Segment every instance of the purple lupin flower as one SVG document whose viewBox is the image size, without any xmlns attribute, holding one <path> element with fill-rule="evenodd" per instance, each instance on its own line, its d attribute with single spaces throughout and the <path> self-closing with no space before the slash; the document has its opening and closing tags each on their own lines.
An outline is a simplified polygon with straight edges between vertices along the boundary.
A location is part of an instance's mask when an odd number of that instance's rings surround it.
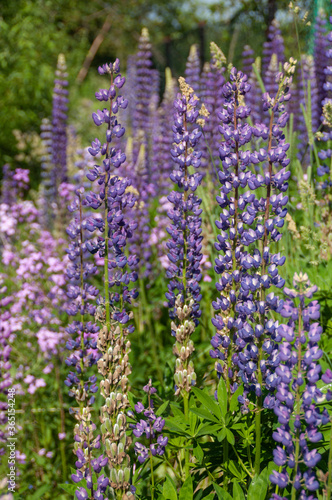
<svg viewBox="0 0 332 500">
<path fill-rule="evenodd" d="M 8 404 L 7 400 L 8 396 L 8 390 L 12 384 L 12 380 L 10 372 L 11 367 L 10 358 L 11 348 L 10 343 L 11 329 L 10 322 L 11 316 L 10 311 L 4 310 L 0 313 L 0 394 L 1 398 L 0 403 L 0 464 L 1 462 L 1 458 L 7 451 L 5 447 L 7 440 L 8 429 L 6 429 L 8 418 Z M 8 295 L 6 298 L 7 287 L 3 285 L 3 280 L 0 276 L 0 305 L 1 309 L 8 304 Z"/>
<path fill-rule="evenodd" d="M 292 62 L 285 64 L 286 75 L 277 73 L 278 91 L 273 99 L 267 93 L 263 96 L 265 109 L 272 109 L 269 128 L 262 124 L 251 127 L 245 121 L 251 110 L 243 104 L 243 97 L 250 89 L 246 75 L 233 68 L 230 75 L 230 82 L 224 85 L 225 106 L 218 116 L 222 122 L 219 129 L 224 138 L 219 149 L 223 170 L 218 173 L 222 191 L 216 199 L 222 210 L 217 226 L 221 231 L 215 247 L 221 253 L 216 260 L 215 271 L 222 276 L 216 286 L 221 295 L 213 304 L 214 309 L 221 312 L 212 320 L 218 334 L 213 338 L 211 355 L 218 359 L 217 368 L 219 376 L 224 376 L 229 397 L 236 388 L 240 376 L 244 385 L 244 394 L 238 399 L 243 405 L 242 410 L 247 412 L 248 395 L 253 391 L 256 396 L 256 448 L 255 471 L 260 472 L 260 419 L 263 406 L 271 408 L 274 403 L 273 394 L 276 388 L 277 380 L 275 369 L 278 364 L 277 345 L 279 338 L 276 329 L 278 323 L 268 318 L 268 310 L 278 311 L 282 304 L 274 293 L 265 293 L 273 285 L 280 288 L 285 284 L 277 268 L 285 263 L 285 258 L 280 255 L 271 253 L 269 247 L 271 242 L 278 241 L 281 237 L 279 230 L 283 225 L 288 197 L 283 195 L 288 186 L 287 181 L 291 174 L 285 170 L 289 162 L 286 153 L 289 147 L 282 132 L 288 118 L 283 105 L 290 98 L 289 85 L 295 68 Z M 249 142 L 252 136 L 267 140 L 267 149 L 261 147 L 258 151 L 243 150 L 242 146 Z M 260 174 L 255 174 L 248 168 L 251 163 L 255 166 L 268 161 L 268 168 Z M 255 196 L 253 191 L 264 186 L 267 196 L 260 198 Z M 262 240 L 262 247 L 258 246 L 258 240 Z"/>
<path fill-rule="evenodd" d="M 68 100 L 68 91 L 66 87 L 68 86 L 66 64 L 64 55 L 60 54 L 58 58 L 57 67 L 55 74 L 56 76 L 54 83 L 53 98 L 52 123 L 52 160 L 53 168 L 52 177 L 53 185 L 56 186 L 56 190 L 61 183 L 67 181 L 67 122 Z"/>
<path fill-rule="evenodd" d="M 169 152 L 172 146 L 173 140 L 173 135 L 168 122 L 168 118 L 172 113 L 172 108 L 176 93 L 175 88 L 175 84 L 170 71 L 168 67 L 165 70 L 166 78 L 165 91 L 161 105 L 158 109 L 157 114 L 156 126 L 154 128 L 152 136 L 152 160 L 153 166 L 151 179 L 154 189 L 154 191 L 158 197 L 166 195 L 169 193 L 171 185 L 169 176 L 172 170 L 172 162 L 169 156 Z"/>
<path fill-rule="evenodd" d="M 200 58 L 199 51 L 197 45 L 191 45 L 190 50 L 186 64 L 185 73 L 185 77 L 186 81 L 193 89 L 196 95 L 200 98 Z"/>
<path fill-rule="evenodd" d="M 275 54 L 277 62 L 277 71 L 279 71 L 279 62 L 283 65 L 285 61 L 284 48 L 284 43 L 278 21 L 274 19 L 269 27 L 268 31 L 267 40 L 263 45 L 262 69 L 263 81 L 265 84 L 265 76 L 269 66 L 270 66 L 272 55 Z"/>
<path fill-rule="evenodd" d="M 171 180 L 178 186 L 179 190 L 170 192 L 168 199 L 174 207 L 168 211 L 168 216 L 172 222 L 167 230 L 171 237 L 167 243 L 169 264 L 166 275 L 170 280 L 166 297 L 168 301 L 169 313 L 172 320 L 172 334 L 176 340 L 173 350 L 177 358 L 174 378 L 176 386 L 175 394 L 182 394 L 183 398 L 188 398 L 188 394 L 196 379 L 193 362 L 189 359 L 195 347 L 190 337 L 194 331 L 201 313 L 199 304 L 201 297 L 199 282 L 201 278 L 200 262 L 202 258 L 201 247 L 201 200 L 194 194 L 203 176 L 197 172 L 189 174 L 189 166 L 197 169 L 200 165 L 201 151 L 194 150 L 202 134 L 199 127 L 195 127 L 199 114 L 197 107 L 198 100 L 193 90 L 181 76 L 179 80 L 181 91 L 174 102 L 174 145 L 170 152 L 177 167 L 170 176 Z"/>
<path fill-rule="evenodd" d="M 319 484 L 316 477 L 315 468 L 321 457 L 319 453 L 309 443 L 316 443 L 323 439 L 319 429 L 320 425 L 329 422 L 329 417 L 325 408 L 321 413 L 316 404 L 321 398 L 321 392 L 317 387 L 321 369 L 319 360 L 323 354 L 318 345 L 322 333 L 322 329 L 317 321 L 320 315 L 320 307 L 317 301 L 313 301 L 307 304 L 305 299 L 311 299 L 317 287 L 311 286 L 307 274 L 294 274 L 293 284 L 294 289 L 283 288 L 287 298 L 280 312 L 282 316 L 289 319 L 287 324 L 281 324 L 278 328 L 278 332 L 282 339 L 279 348 L 280 363 L 276 370 L 279 380 L 274 411 L 278 419 L 279 424 L 272 436 L 278 444 L 274 452 L 274 462 L 280 468 L 272 473 L 270 477 L 271 482 L 277 485 L 277 491 L 273 498 L 281 500 L 282 496 L 278 495 L 278 491 L 290 485 L 292 497 L 296 492 L 300 493 L 302 498 L 319 489 Z M 291 468 L 291 473 L 287 472 L 286 467 Z"/>
<path fill-rule="evenodd" d="M 84 241 L 84 233 L 91 222 L 83 218 L 82 197 L 84 190 L 81 188 L 76 191 L 76 197 L 74 201 L 68 208 L 71 213 L 78 212 L 78 216 L 72 220 L 67 229 L 67 233 L 71 240 L 67 252 L 70 262 L 67 271 L 68 286 L 67 291 L 67 296 L 70 301 L 66 307 L 67 314 L 71 316 L 79 316 L 80 320 L 72 322 L 65 331 L 71 336 L 66 345 L 67 349 L 73 352 L 66 358 L 66 364 L 73 370 L 68 374 L 65 383 L 69 388 L 69 396 L 75 397 L 78 408 L 70 410 L 77 421 L 74 431 L 75 440 L 74 451 L 77 457 L 76 466 L 76 473 L 72 475 L 72 479 L 76 484 L 85 479 L 92 496 L 100 492 L 98 486 L 92 482 L 92 469 L 96 474 L 101 471 L 94 464 L 102 462 L 104 467 L 108 461 L 100 454 L 97 459 L 94 458 L 95 450 L 100 448 L 100 435 L 95 436 L 96 425 L 92 422 L 91 407 L 95 400 L 95 394 L 98 390 L 97 378 L 90 368 L 95 366 L 100 356 L 97 350 L 97 340 L 99 327 L 90 321 L 86 321 L 87 316 L 95 316 L 96 306 L 90 302 L 91 299 L 95 300 L 99 293 L 98 289 L 86 282 L 90 276 L 96 274 L 96 267 L 85 258 L 88 251 L 88 242 Z M 77 498 L 89 493 L 81 486 L 76 492 Z"/>
<path fill-rule="evenodd" d="M 137 422 L 129 425 L 133 430 L 133 434 L 139 439 L 135 443 L 134 450 L 140 464 L 144 464 L 146 460 L 156 455 L 161 456 L 165 453 L 165 449 L 168 442 L 168 438 L 163 436 L 162 432 L 166 421 L 160 416 L 156 416 L 154 408 L 154 403 L 152 397 L 157 391 L 152 385 L 151 381 L 142 389 L 148 394 L 148 404 L 146 409 L 141 402 L 135 405 L 136 416 L 131 410 L 128 414 Z"/>
<path fill-rule="evenodd" d="M 216 170 L 216 164 L 218 160 L 218 155 L 216 149 L 218 128 L 217 111 L 221 109 L 222 105 L 222 97 L 221 90 L 224 82 L 224 78 L 220 67 L 216 67 L 213 57 L 211 63 L 206 63 L 203 68 L 201 79 L 201 99 L 207 109 L 208 115 L 204 120 L 205 122 L 202 131 L 204 137 L 201 141 L 202 157 L 202 168 L 215 177 L 217 173 Z"/>
<path fill-rule="evenodd" d="M 118 497 L 123 496 L 131 497 L 130 484 L 130 459 L 127 452 L 131 440 L 126 436 L 127 424 L 126 411 L 129 405 L 127 394 L 131 369 L 128 357 L 130 352 L 130 342 L 127 336 L 135 330 L 131 322 L 133 315 L 128 306 L 139 296 L 135 288 L 130 288 L 130 283 L 134 283 L 138 277 L 135 269 L 138 263 L 137 257 L 130 253 L 127 257 L 125 250 L 128 242 L 137 226 L 136 222 L 128 220 L 125 216 L 128 209 L 132 209 L 137 199 L 130 190 L 131 181 L 127 178 L 120 178 L 115 172 L 126 160 L 125 154 L 111 145 L 113 139 L 123 137 L 125 130 L 116 118 L 119 108 L 125 109 L 128 103 L 119 92 L 126 80 L 120 73 L 120 64 L 117 58 L 114 63 L 106 64 L 98 68 L 99 74 L 110 76 L 110 87 L 96 92 L 96 98 L 109 106 L 92 114 L 96 126 L 106 123 L 106 142 L 102 143 L 97 138 L 91 143 L 90 154 L 99 160 L 86 176 L 92 182 L 97 181 L 99 188 L 98 193 L 92 191 L 86 195 L 84 203 L 96 211 L 102 206 L 102 217 L 89 218 L 91 225 L 86 228 L 92 232 L 96 230 L 100 235 L 96 240 L 89 242 L 88 250 L 104 258 L 105 300 L 101 300 L 97 313 L 102 326 L 99 332 L 97 346 L 101 354 L 98 364 L 98 370 L 102 377 L 100 387 L 105 403 L 101 409 L 101 423 L 102 441 L 106 449 L 110 471 L 110 486 Z"/>
<path fill-rule="evenodd" d="M 251 111 L 251 117 L 254 124 L 262 121 L 263 110 L 262 107 L 262 93 L 259 84 L 258 79 L 254 70 L 252 66 L 249 76 L 248 82 L 250 86 L 250 91 L 246 97 L 246 103 L 249 107 Z M 254 64 L 256 69 L 260 72 L 260 61 L 261 60 L 257 59 Z"/>
<path fill-rule="evenodd" d="M 327 51 L 328 47 L 327 28 L 327 23 L 326 16 L 324 10 L 320 9 L 318 13 L 315 21 L 314 44 L 314 56 L 318 94 L 320 101 L 320 106 L 322 106 L 323 101 L 327 96 L 327 92 L 325 88 L 326 77 L 325 70 L 328 65 L 328 56 Z"/>
<path fill-rule="evenodd" d="M 156 75 L 156 71 L 152 69 L 152 59 L 151 44 L 148 30 L 143 28 L 139 39 L 138 52 L 135 57 L 136 70 L 135 71 L 136 78 L 135 83 L 135 108 L 133 113 L 132 130 L 134 138 L 133 159 L 136 163 L 141 145 L 145 146 L 145 167 L 147 170 L 148 180 L 150 179 L 152 166 L 151 161 L 151 144 L 150 137 L 152 130 L 152 111 L 151 107 L 157 93 L 159 80 Z"/>
<path fill-rule="evenodd" d="M 42 120 L 40 137 L 41 136 L 43 148 L 43 153 L 41 165 L 41 177 L 40 200 L 40 206 L 43 219 L 44 227 L 52 228 L 53 220 L 56 208 L 56 186 L 53 181 L 54 168 L 52 164 L 52 123 L 46 118 Z"/>
<path fill-rule="evenodd" d="M 248 45 L 245 45 L 242 54 L 242 72 L 247 75 L 250 75 L 252 71 L 252 66 L 255 61 L 253 49 Z"/>
<path fill-rule="evenodd" d="M 326 148 L 319 151 L 318 155 L 322 162 L 317 169 L 317 175 L 322 178 L 321 181 L 317 182 L 317 186 L 320 191 L 324 206 L 323 216 L 324 224 L 327 229 L 328 234 L 332 216 L 331 203 L 331 193 L 332 185 L 331 166 L 332 148 Z M 323 132 L 318 132 L 316 135 L 320 140 L 326 143 L 332 139 L 332 86 L 331 81 L 326 81 L 324 87 L 327 93 L 327 97 L 322 101 L 323 107 L 322 120 L 324 128 L 323 127 Z M 330 47 L 326 53 L 328 61 L 332 62 L 332 32 L 329 32 L 327 39 L 330 43 Z M 327 78 L 332 76 L 332 65 L 328 65 L 325 69 L 325 74 Z M 330 18 L 330 24 L 332 24 L 332 15 Z"/>
</svg>

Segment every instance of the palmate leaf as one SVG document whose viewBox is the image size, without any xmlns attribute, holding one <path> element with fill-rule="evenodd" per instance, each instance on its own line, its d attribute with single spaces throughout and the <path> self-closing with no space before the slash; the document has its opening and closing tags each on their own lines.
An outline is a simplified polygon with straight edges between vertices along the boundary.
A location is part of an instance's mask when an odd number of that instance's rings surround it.
<svg viewBox="0 0 332 500">
<path fill-rule="evenodd" d="M 192 436 L 187 430 L 187 425 L 185 421 L 180 421 L 179 419 L 170 417 L 166 419 L 165 420 L 166 425 L 170 431 L 180 435 L 185 435 L 188 437 L 192 437 Z"/>
<path fill-rule="evenodd" d="M 219 420 L 208 411 L 203 408 L 191 408 L 190 411 L 194 413 L 200 417 L 204 419 L 208 420 L 212 422 L 219 423 Z"/>
<path fill-rule="evenodd" d="M 214 401 L 214 399 L 203 391 L 195 387 L 192 388 L 192 389 L 194 393 L 198 400 L 202 403 L 203 407 L 211 412 L 217 419 L 222 420 L 223 416 L 220 409 L 219 405 Z"/>
</svg>

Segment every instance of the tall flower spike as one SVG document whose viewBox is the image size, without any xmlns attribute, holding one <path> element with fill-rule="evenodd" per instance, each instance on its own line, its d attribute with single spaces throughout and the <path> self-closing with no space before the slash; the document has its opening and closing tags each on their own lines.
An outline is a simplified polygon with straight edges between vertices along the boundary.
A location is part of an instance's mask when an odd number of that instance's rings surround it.
<svg viewBox="0 0 332 500">
<path fill-rule="evenodd" d="M 169 264 L 166 275 L 170 280 L 166 296 L 170 310 L 172 334 L 176 340 L 173 350 L 177 357 L 175 373 L 176 394 L 181 394 L 185 399 L 196 379 L 193 362 L 189 359 L 195 347 L 190 337 L 198 324 L 198 319 L 201 314 L 199 303 L 201 299 L 199 282 L 201 278 L 200 263 L 202 258 L 201 247 L 201 200 L 194 194 L 203 176 L 197 172 L 191 174 L 188 167 L 193 166 L 196 170 L 200 165 L 201 152 L 195 150 L 201 134 L 199 127 L 195 127 L 199 114 L 197 107 L 198 100 L 192 89 L 181 76 L 179 82 L 181 91 L 174 102 L 174 143 L 171 152 L 172 157 L 177 166 L 170 176 L 171 180 L 178 186 L 179 190 L 171 192 L 167 199 L 175 206 L 167 212 L 172 223 L 167 230 L 171 237 L 167 243 Z"/>
<path fill-rule="evenodd" d="M 284 48 L 284 43 L 282 35 L 280 29 L 278 21 L 274 19 L 269 27 L 268 31 L 267 40 L 263 45 L 262 70 L 263 80 L 265 84 L 264 78 L 270 64 L 271 60 L 273 54 L 276 54 L 277 61 L 278 67 L 277 72 L 279 69 L 279 62 L 283 65 L 285 61 Z"/>
<path fill-rule="evenodd" d="M 165 74 L 166 78 L 164 95 L 161 105 L 158 109 L 158 121 L 153 133 L 153 144 L 152 148 L 153 154 L 153 160 L 152 181 L 156 195 L 157 196 L 167 195 L 170 190 L 170 181 L 169 176 L 172 169 L 172 164 L 169 153 L 173 142 L 172 132 L 169 127 L 168 118 L 172 113 L 173 102 L 176 94 L 175 85 L 170 69 L 166 67 Z"/>
<path fill-rule="evenodd" d="M 101 409 L 101 423 L 102 441 L 106 449 L 110 471 L 110 483 L 111 495 L 125 499 L 132 497 L 130 486 L 130 459 L 128 453 L 130 441 L 126 434 L 127 426 L 126 411 L 129 405 L 128 397 L 129 379 L 131 368 L 128 357 L 130 352 L 130 342 L 127 336 L 135 330 L 131 322 L 133 315 L 129 309 L 131 302 L 138 297 L 137 291 L 128 286 L 137 280 L 136 268 L 138 261 L 135 255 L 126 255 L 125 250 L 128 242 L 137 226 L 136 222 L 126 220 L 126 210 L 133 208 L 136 200 L 130 189 L 130 179 L 120 178 L 115 172 L 126 160 L 125 154 L 111 146 L 112 138 L 121 138 L 126 131 L 116 118 L 119 108 L 126 109 L 128 101 L 118 93 L 125 83 L 125 78 L 121 76 L 119 59 L 112 64 L 105 64 L 98 68 L 99 74 L 110 76 L 111 83 L 109 89 L 101 89 L 96 94 L 96 98 L 107 103 L 109 107 L 92 114 L 96 126 L 106 123 L 106 142 L 102 144 L 97 138 L 93 141 L 89 150 L 91 154 L 99 160 L 87 176 L 91 182 L 98 181 L 99 193 L 92 191 L 86 196 L 85 203 L 96 211 L 102 206 L 102 217 L 90 219 L 91 225 L 88 229 L 102 234 L 93 242 L 89 242 L 88 250 L 94 253 L 99 252 L 99 256 L 104 258 L 105 301 L 101 301 L 97 311 L 99 320 L 102 324 L 96 345 L 101 353 L 97 368 L 102 376 L 100 387 L 105 403 Z"/>
<path fill-rule="evenodd" d="M 54 173 L 52 165 L 52 125 L 48 119 L 43 119 L 41 126 L 41 137 L 44 151 L 43 152 L 41 167 L 41 186 L 40 199 L 41 211 L 45 228 L 51 228 L 53 224 L 53 220 L 56 200 L 56 188 L 53 177 Z"/>
<path fill-rule="evenodd" d="M 242 54 L 242 70 L 244 74 L 249 75 L 251 74 L 252 70 L 252 66 L 255 61 L 253 49 L 248 45 L 245 45 Z"/>
<path fill-rule="evenodd" d="M 218 334 L 213 338 L 211 355 L 218 359 L 217 368 L 219 376 L 224 376 L 229 395 L 236 389 L 240 376 L 244 385 L 244 394 L 239 398 L 243 411 L 247 411 L 249 393 L 254 390 L 257 405 L 256 418 L 256 458 L 255 469 L 258 474 L 260 463 L 260 432 L 262 406 L 273 407 L 273 395 L 277 382 L 274 372 L 278 363 L 276 323 L 266 317 L 269 310 L 279 311 L 281 304 L 273 292 L 266 295 L 266 290 L 273 285 L 280 288 L 285 284 L 278 271 L 278 266 L 282 266 L 286 259 L 279 254 L 270 253 L 269 246 L 271 242 L 277 241 L 282 237 L 278 229 L 283 226 L 288 198 L 282 194 L 287 188 L 287 180 L 291 174 L 285 168 L 289 162 L 286 155 L 289 145 L 285 143 L 281 128 L 286 124 L 289 115 L 284 112 L 283 102 L 290 98 L 288 86 L 292 78 L 278 73 L 279 88 L 276 97 L 264 96 L 264 109 L 272 109 L 269 128 L 261 124 L 251 127 L 245 121 L 251 110 L 243 104 L 243 98 L 250 88 L 247 82 L 247 76 L 233 68 L 230 75 L 230 81 L 224 85 L 225 109 L 218 114 L 222 122 L 219 129 L 224 138 L 219 149 L 223 170 L 218 173 L 222 191 L 216 199 L 222 211 L 216 225 L 221 231 L 215 246 L 220 253 L 216 261 L 215 271 L 222 276 L 216 286 L 221 293 L 217 300 L 213 302 L 214 309 L 221 312 L 212 320 Z M 252 136 L 268 141 L 267 149 L 261 148 L 257 151 L 243 150 L 242 146 L 250 142 Z M 249 165 L 257 166 L 268 161 L 268 170 L 258 175 L 249 170 Z M 266 198 L 256 197 L 254 191 L 262 187 L 266 188 Z M 293 72 L 293 65 L 287 65 L 287 72 Z"/>
<path fill-rule="evenodd" d="M 193 89 L 196 95 L 200 98 L 200 60 L 199 51 L 197 45 L 191 45 L 189 55 L 186 63 L 185 78 L 187 82 Z"/>
<path fill-rule="evenodd" d="M 134 436 L 141 439 L 135 442 L 135 452 L 138 457 L 138 461 L 142 464 L 149 458 L 157 455 L 161 456 L 165 453 L 165 449 L 168 443 L 168 438 L 163 436 L 162 432 L 165 424 L 165 420 L 161 416 L 157 417 L 155 413 L 152 395 L 158 391 L 152 386 L 151 379 L 148 384 L 143 389 L 148 396 L 148 405 L 146 409 L 141 402 L 135 405 L 135 413 L 140 416 L 136 416 L 132 411 L 130 414 L 136 421 L 136 423 L 129 426 L 133 429 Z M 146 445 L 141 442 L 143 437 L 149 443 Z"/>
<path fill-rule="evenodd" d="M 87 316 L 94 317 L 96 306 L 90 303 L 91 298 L 95 300 L 100 291 L 87 283 L 87 279 L 96 272 L 96 267 L 86 260 L 87 245 L 83 238 L 89 221 L 83 219 L 82 200 L 83 188 L 76 190 L 76 198 L 69 208 L 70 213 L 78 212 L 78 216 L 72 220 L 66 231 L 71 240 L 67 252 L 70 262 L 67 271 L 68 286 L 67 295 L 70 301 L 66 308 L 68 314 L 72 316 L 79 316 L 79 319 L 70 324 L 66 330 L 71 338 L 65 347 L 72 352 L 66 360 L 66 364 L 73 370 L 68 375 L 65 383 L 69 388 L 69 396 L 76 398 L 77 408 L 70 410 L 77 421 L 74 431 L 75 440 L 74 451 L 77 458 L 76 465 L 76 474 L 72 474 L 72 480 L 76 483 L 80 483 L 84 478 L 87 483 L 87 487 L 92 497 L 101 495 L 97 498 L 102 498 L 102 494 L 105 490 L 99 486 L 100 478 L 97 483 L 93 482 L 92 470 L 98 475 L 103 467 L 109 461 L 101 455 L 94 459 L 95 450 L 100 448 L 100 435 L 95 436 L 96 425 L 92 422 L 91 407 L 96 399 L 94 395 L 98 390 L 96 376 L 91 369 L 97 362 L 100 356 L 97 350 L 97 339 L 99 327 L 90 321 L 86 321 Z M 77 498 L 85 494 L 90 495 L 83 486 L 79 487 L 76 491 Z"/>
<path fill-rule="evenodd" d="M 250 91 L 246 97 L 246 104 L 250 107 L 251 113 L 251 117 L 254 124 L 258 123 L 258 122 L 262 121 L 262 97 L 261 90 L 259 84 L 258 79 L 254 70 L 252 66 L 249 76 L 248 82 L 250 85 Z M 257 57 L 254 63 L 259 73 L 260 72 L 261 66 L 261 59 Z"/>
<path fill-rule="evenodd" d="M 204 127 L 201 128 L 204 136 L 204 140 L 201 140 L 202 148 L 202 168 L 209 171 L 210 175 L 216 176 L 216 166 L 218 159 L 218 141 L 217 143 L 218 126 L 217 111 L 221 109 L 223 100 L 221 90 L 224 82 L 224 78 L 220 69 L 215 68 L 214 63 L 213 59 L 210 64 L 206 63 L 204 66 L 201 79 L 201 98 L 207 110 L 206 116 L 204 116 Z"/>
<path fill-rule="evenodd" d="M 55 72 L 56 77 L 54 82 L 53 99 L 52 124 L 52 152 L 53 174 L 53 184 L 57 189 L 60 184 L 67 181 L 67 123 L 68 101 L 68 92 L 67 88 L 68 84 L 67 77 L 68 77 L 66 64 L 64 55 L 59 53 L 56 74 Z"/>
<path fill-rule="evenodd" d="M 315 24 L 314 49 L 314 55 L 318 93 L 320 101 L 320 106 L 323 106 L 323 102 L 327 95 L 324 85 L 326 81 L 325 69 L 328 65 L 328 58 L 327 51 L 328 47 L 327 28 L 326 26 L 327 22 L 326 17 L 324 11 L 320 9 L 317 16 Z"/>
<path fill-rule="evenodd" d="M 320 425 L 329 423 L 329 416 L 325 408 L 321 413 L 316 403 L 321 399 L 321 393 L 317 386 L 320 376 L 321 368 L 319 361 L 323 354 L 318 345 L 321 335 L 322 329 L 317 321 L 320 315 L 320 305 L 314 300 L 307 304 L 307 299 L 311 299 L 317 287 L 311 286 L 307 274 L 295 274 L 293 281 L 294 289 L 283 288 L 287 298 L 281 311 L 282 316 L 289 319 L 287 324 L 283 324 L 278 327 L 278 332 L 282 338 L 279 347 L 279 356 L 281 361 L 276 370 L 279 380 L 276 397 L 277 402 L 274 408 L 279 424 L 273 436 L 278 445 L 274 451 L 274 462 L 280 468 L 273 471 L 270 477 L 271 482 L 277 485 L 277 489 L 272 499 L 279 500 L 285 498 L 278 494 L 279 489 L 284 489 L 289 485 L 291 489 L 291 497 L 295 499 L 300 492 L 300 498 L 308 498 L 310 494 L 319 489 L 319 484 L 316 477 L 315 468 L 321 457 L 311 443 L 318 443 L 323 437 L 319 429 Z M 291 469 L 291 473 L 287 472 L 287 468 Z"/>
<path fill-rule="evenodd" d="M 152 69 L 152 57 L 150 37 L 147 28 L 143 28 L 139 39 L 138 52 L 135 58 L 136 69 L 135 73 L 136 77 L 135 84 L 135 109 L 133 116 L 132 130 L 134 135 L 135 140 L 133 154 L 135 163 L 137 160 L 140 147 L 143 143 L 145 149 L 147 174 L 150 175 L 151 166 L 150 162 L 151 144 L 149 140 L 152 125 L 151 120 L 151 111 L 152 101 L 158 90 L 158 83 L 155 70 Z"/>
<path fill-rule="evenodd" d="M 1 397 L 0 402 L 0 465 L 1 463 L 1 458 L 7 451 L 5 447 L 7 440 L 8 428 L 7 430 L 8 416 L 11 412 L 8 412 L 8 404 L 7 400 L 8 396 L 8 390 L 12 383 L 12 379 L 10 373 L 11 366 L 10 359 L 11 348 L 9 339 L 12 332 L 11 330 L 10 323 L 11 316 L 10 311 L 4 310 L 0 314 L 0 393 Z M 3 285 L 3 279 L 0 275 L 0 307 L 2 308 L 9 304 L 9 298 L 7 293 L 7 287 Z"/>
</svg>

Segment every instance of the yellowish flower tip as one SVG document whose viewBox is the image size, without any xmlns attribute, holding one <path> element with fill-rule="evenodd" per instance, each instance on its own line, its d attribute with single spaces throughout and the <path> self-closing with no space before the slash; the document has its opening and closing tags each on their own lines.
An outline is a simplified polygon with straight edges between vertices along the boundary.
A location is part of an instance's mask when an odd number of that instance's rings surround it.
<svg viewBox="0 0 332 500">
<path fill-rule="evenodd" d="M 287 61 L 284 65 L 284 68 L 285 74 L 289 76 L 295 73 L 296 66 L 297 62 L 297 60 L 292 57 L 291 56 L 288 63 Z"/>
<path fill-rule="evenodd" d="M 278 70 L 278 59 L 277 54 L 273 53 L 269 64 L 269 70 L 275 72 L 279 71 Z"/>
<path fill-rule="evenodd" d="M 209 62 L 205 62 L 203 66 L 203 72 L 207 73 L 208 72 L 210 71 L 210 64 Z"/>
<path fill-rule="evenodd" d="M 257 57 L 255 60 L 254 64 L 256 68 L 259 71 L 257 72 L 261 72 L 261 57 Z"/>
<path fill-rule="evenodd" d="M 330 100 L 326 102 L 323 107 L 323 124 L 329 126 L 327 127 L 332 128 L 332 101 Z"/>
<path fill-rule="evenodd" d="M 184 77 L 179 77 L 178 81 L 179 83 L 180 91 L 182 94 L 182 95 L 186 97 L 186 101 L 188 102 L 191 97 L 193 97 L 198 100 L 198 98 L 194 93 L 194 91 L 192 87 L 188 84 L 187 83 Z"/>
<path fill-rule="evenodd" d="M 147 41 L 149 41 L 150 37 L 149 36 L 149 32 L 147 28 L 145 27 L 143 27 L 141 33 L 141 37 L 145 39 Z"/>
<path fill-rule="evenodd" d="M 210 42 L 210 48 L 211 56 L 213 60 L 213 67 L 217 69 L 221 69 L 225 65 L 227 61 L 226 57 L 218 45 L 214 42 Z"/>
<path fill-rule="evenodd" d="M 204 117 L 208 117 L 210 114 L 206 107 L 203 103 L 200 109 L 199 114 L 200 115 Z"/>
<path fill-rule="evenodd" d="M 191 45 L 189 54 L 189 58 L 192 59 L 196 57 L 198 52 L 198 49 L 196 44 L 192 45 Z"/>
<path fill-rule="evenodd" d="M 210 114 L 209 112 L 203 103 L 200 109 L 199 114 L 199 115 L 204 118 L 198 118 L 196 121 L 197 124 L 203 128 L 204 128 L 206 120 L 204 119 L 207 118 Z"/>
</svg>

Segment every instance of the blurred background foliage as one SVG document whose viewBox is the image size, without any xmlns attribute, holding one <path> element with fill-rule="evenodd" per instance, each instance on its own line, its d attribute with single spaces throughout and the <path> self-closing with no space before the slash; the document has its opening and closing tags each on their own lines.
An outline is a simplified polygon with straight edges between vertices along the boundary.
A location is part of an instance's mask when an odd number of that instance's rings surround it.
<svg viewBox="0 0 332 500">
<path fill-rule="evenodd" d="M 37 186 L 40 172 L 38 155 L 29 153 L 36 145 L 32 132 L 39 133 L 41 120 L 51 115 L 53 81 L 58 53 L 64 53 L 67 61 L 70 93 L 70 118 L 84 139 L 89 139 L 89 134 L 85 135 L 86 126 L 83 122 L 89 115 L 89 108 L 96 84 L 96 66 L 119 56 L 125 73 L 125 62 L 128 56 L 135 53 L 142 26 L 148 27 L 153 47 L 154 66 L 160 71 L 162 84 L 165 67 L 170 67 L 175 77 L 183 73 L 190 46 L 196 42 L 200 48 L 202 62 L 209 59 L 209 41 L 214 40 L 234 64 L 239 64 L 244 44 L 250 44 L 256 55 L 260 55 L 268 26 L 276 12 L 285 38 L 286 56 L 296 56 L 298 50 L 293 32 L 289 27 L 293 18 L 288 12 L 289 0 L 131 0 L 107 2 L 100 0 L 13 0 L 9 1 L 0 0 L 0 164 L 8 163 L 31 169 L 32 188 Z M 297 3 L 303 11 L 308 11 L 308 18 L 313 20 L 319 8 L 331 9 L 330 0 L 302 0 Z M 82 76 L 82 68 L 91 47 L 98 48 L 86 75 Z M 310 51 L 312 28 L 308 27 L 301 37 L 306 45 L 301 51 Z"/>
</svg>

